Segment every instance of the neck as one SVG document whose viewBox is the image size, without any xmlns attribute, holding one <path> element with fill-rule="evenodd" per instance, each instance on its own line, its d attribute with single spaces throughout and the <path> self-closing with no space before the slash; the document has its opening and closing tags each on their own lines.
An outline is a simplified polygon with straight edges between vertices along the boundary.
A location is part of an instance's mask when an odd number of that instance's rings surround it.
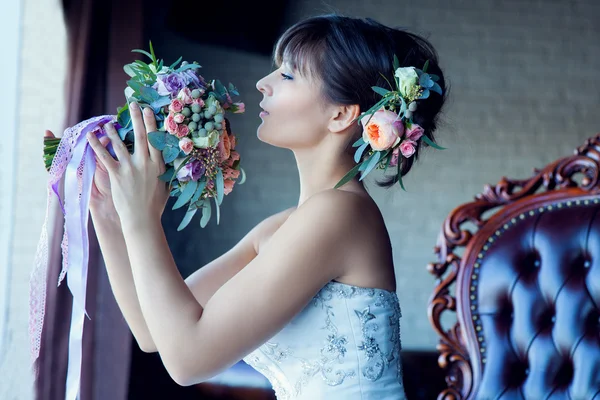
<svg viewBox="0 0 600 400">
<path fill-rule="evenodd" d="M 352 156 L 336 146 L 327 145 L 327 143 L 322 143 L 315 148 L 299 149 L 293 149 L 298 168 L 300 181 L 300 194 L 298 203 L 298 207 L 312 196 L 324 190 L 333 189 L 338 182 L 346 175 L 346 173 L 356 166 Z M 364 185 L 355 178 L 341 187 L 340 190 L 360 190 L 364 191 Z"/>
</svg>

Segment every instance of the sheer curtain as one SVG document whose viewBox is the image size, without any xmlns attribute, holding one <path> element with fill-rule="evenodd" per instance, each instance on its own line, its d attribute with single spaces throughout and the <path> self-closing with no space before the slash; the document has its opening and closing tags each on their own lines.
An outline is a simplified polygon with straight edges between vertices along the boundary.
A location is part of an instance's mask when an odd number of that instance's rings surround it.
<svg viewBox="0 0 600 400">
<path fill-rule="evenodd" d="M 68 40 L 68 68 L 66 84 L 67 107 L 65 114 L 65 127 L 71 126 L 82 120 L 101 114 L 115 114 L 117 109 L 124 101 L 123 89 L 128 78 L 121 66 L 139 57 L 131 49 L 144 47 L 143 17 L 142 0 L 130 0 L 126 2 L 91 0 L 62 0 Z M 103 399 L 125 399 L 127 395 L 132 337 L 112 294 L 92 225 L 90 222 L 90 257 L 86 308 L 92 320 L 85 320 L 83 340 L 83 361 L 80 400 Z M 39 373 L 35 383 L 36 399 L 53 400 L 64 398 L 68 350 L 68 335 L 70 323 L 71 295 L 64 280 L 58 288 L 56 284 L 62 263 L 60 244 L 63 230 L 63 219 L 57 203 L 53 202 L 52 215 L 49 222 L 49 261 L 47 285 L 46 311 L 39 358 L 37 364 Z"/>
</svg>

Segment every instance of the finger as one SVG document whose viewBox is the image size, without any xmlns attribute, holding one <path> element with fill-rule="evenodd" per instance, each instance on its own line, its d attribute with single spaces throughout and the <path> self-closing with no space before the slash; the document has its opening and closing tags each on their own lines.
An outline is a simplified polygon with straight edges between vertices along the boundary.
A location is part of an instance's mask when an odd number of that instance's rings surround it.
<svg viewBox="0 0 600 400">
<path fill-rule="evenodd" d="M 113 124 L 112 123 L 108 123 L 103 126 L 111 143 L 115 154 L 119 162 L 123 163 L 129 162 L 130 156 L 126 146 L 120 137 Z"/>
<path fill-rule="evenodd" d="M 145 125 L 139 105 L 135 102 L 131 102 L 129 106 L 130 114 L 133 127 L 135 144 L 134 145 L 135 147 L 134 156 L 138 157 L 140 156 L 144 157 L 148 157 L 148 151 Z"/>
<path fill-rule="evenodd" d="M 56 138 L 56 137 L 53 133 L 53 132 L 49 130 L 45 130 L 44 134 L 44 138 Z"/>
<path fill-rule="evenodd" d="M 144 109 L 143 115 L 147 133 L 154 132 L 158 130 L 155 116 L 151 108 L 148 107 Z M 146 138 L 146 146 L 149 150 L 150 157 L 152 161 L 163 161 L 162 155 L 161 151 L 157 149 L 148 142 L 148 138 Z"/>
<path fill-rule="evenodd" d="M 109 173 L 111 173 L 116 170 L 118 166 L 118 162 L 115 160 L 113 158 L 107 150 L 102 144 L 93 132 L 88 132 L 87 137 L 88 141 L 94 152 L 96 157 Z"/>
</svg>

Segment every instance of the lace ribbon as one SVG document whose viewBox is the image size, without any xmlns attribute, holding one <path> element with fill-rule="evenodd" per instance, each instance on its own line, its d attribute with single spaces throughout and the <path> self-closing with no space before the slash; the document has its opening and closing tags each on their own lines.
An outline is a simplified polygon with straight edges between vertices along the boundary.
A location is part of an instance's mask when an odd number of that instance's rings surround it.
<svg viewBox="0 0 600 400">
<path fill-rule="evenodd" d="M 30 305 L 29 330 L 31 345 L 31 356 L 35 374 L 38 374 L 35 362 L 39 356 L 45 311 L 48 264 L 48 235 L 47 230 L 52 192 L 57 196 L 64 216 L 64 232 L 61 245 L 62 251 L 62 267 L 58 280 L 58 286 L 67 276 L 67 285 L 73 296 L 73 301 L 68 352 L 68 363 L 66 385 L 66 400 L 77 399 L 79 394 L 82 360 L 82 342 L 84 319 L 86 315 L 85 307 L 89 254 L 89 245 L 87 232 L 89 211 L 89 203 L 94 173 L 96 167 L 95 156 L 85 136 L 88 132 L 95 132 L 98 137 L 106 136 L 102 126 L 107 122 L 115 121 L 115 116 L 105 115 L 87 120 L 65 130 L 50 168 L 48 183 L 46 215 L 36 253 L 34 266 L 30 280 Z M 64 200 L 59 194 L 59 184 L 64 179 Z"/>
</svg>

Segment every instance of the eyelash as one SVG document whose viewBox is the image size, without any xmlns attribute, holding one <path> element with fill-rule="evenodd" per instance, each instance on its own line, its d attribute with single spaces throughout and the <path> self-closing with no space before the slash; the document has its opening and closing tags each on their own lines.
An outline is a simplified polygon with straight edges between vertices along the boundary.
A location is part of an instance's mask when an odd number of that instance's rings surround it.
<svg viewBox="0 0 600 400">
<path fill-rule="evenodd" d="M 283 80 L 292 80 L 294 79 L 290 76 L 283 73 L 281 73 L 281 75 L 283 78 Z"/>
</svg>

